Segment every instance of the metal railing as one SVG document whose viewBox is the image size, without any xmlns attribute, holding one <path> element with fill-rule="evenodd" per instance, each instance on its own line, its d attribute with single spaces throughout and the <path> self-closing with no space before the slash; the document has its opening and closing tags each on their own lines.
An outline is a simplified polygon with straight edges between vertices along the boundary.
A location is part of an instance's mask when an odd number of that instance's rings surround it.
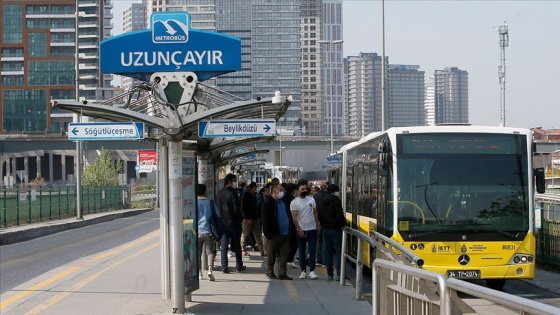
<svg viewBox="0 0 560 315">
<path fill-rule="evenodd" d="M 373 238 L 359 231 L 345 227 L 343 233 L 340 286 L 345 284 L 345 267 L 346 259 L 356 263 L 356 300 L 363 300 L 362 294 L 363 242 L 368 243 L 376 252 L 376 258 L 372 264 L 372 314 L 379 314 L 477 314 L 475 310 L 467 304 L 457 295 L 459 291 L 494 303 L 525 314 L 534 314 L 545 315 L 560 314 L 560 308 L 491 289 L 456 279 L 448 279 L 440 274 L 418 268 L 424 263 L 422 259 L 393 240 L 372 230 Z M 348 234 L 358 238 L 357 254 L 355 258 L 346 253 Z M 381 259 L 377 254 L 382 254 L 388 259 Z"/>
<path fill-rule="evenodd" d="M 374 231 L 371 232 L 375 234 L 376 239 L 373 239 L 363 232 L 344 226 L 342 239 L 341 260 L 341 265 L 340 285 L 345 285 L 345 277 L 346 259 L 347 259 L 356 264 L 356 285 L 355 300 L 363 300 L 362 291 L 363 267 L 363 242 L 368 243 L 376 252 L 384 253 L 386 257 L 394 262 L 399 261 L 403 262 L 400 257 L 404 257 L 408 263 L 421 267 L 423 264 L 423 260 L 406 248 L 394 241 Z M 357 255 L 355 258 L 345 252 L 346 251 L 348 240 L 348 235 L 357 237 Z M 402 256 L 394 254 L 394 248 L 398 249 L 402 254 Z M 386 243 L 388 247 L 385 246 Z"/>
<path fill-rule="evenodd" d="M 14 188 L 9 188 L 4 186 L 0 192 L 0 223 L 1 227 L 5 227 L 16 226 L 38 222 L 61 219 L 77 215 L 76 187 L 71 185 L 65 186 L 54 185 L 44 186 L 18 186 Z M 82 190 L 82 214 L 88 214 L 113 210 L 118 210 L 127 208 L 130 204 L 130 186 L 102 187 L 92 187 L 84 186 Z"/>
</svg>

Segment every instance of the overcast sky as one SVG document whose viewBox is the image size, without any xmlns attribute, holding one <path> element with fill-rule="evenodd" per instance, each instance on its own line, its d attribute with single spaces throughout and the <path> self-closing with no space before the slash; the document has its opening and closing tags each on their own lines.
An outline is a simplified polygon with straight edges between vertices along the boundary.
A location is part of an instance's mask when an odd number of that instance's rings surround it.
<svg viewBox="0 0 560 315">
<path fill-rule="evenodd" d="M 455 66 L 469 72 L 469 121 L 475 125 L 500 125 L 500 88 L 497 77 L 497 69 L 500 62 L 499 34 L 495 28 L 507 21 L 509 32 L 509 46 L 506 50 L 506 126 L 531 128 L 540 126 L 546 129 L 560 128 L 560 0 L 538 1 L 533 0 L 523 1 L 459 1 L 385 0 L 385 25 L 386 53 L 391 64 L 408 64 L 419 65 L 426 78 L 433 75 L 434 70 Z M 356 55 L 362 52 L 381 52 L 382 41 L 381 0 L 344 1 L 343 31 L 344 41 L 344 56 Z M 122 10 L 135 1 L 125 0 L 114 0 L 114 34 L 120 33 L 122 28 Z"/>
</svg>

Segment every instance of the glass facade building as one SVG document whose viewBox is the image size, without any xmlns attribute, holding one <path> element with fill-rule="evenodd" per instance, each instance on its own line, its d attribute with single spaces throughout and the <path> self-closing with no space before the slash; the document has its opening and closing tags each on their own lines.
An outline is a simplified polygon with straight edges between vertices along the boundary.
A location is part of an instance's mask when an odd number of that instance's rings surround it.
<svg viewBox="0 0 560 315">
<path fill-rule="evenodd" d="M 111 27 L 111 0 L 64 0 L 24 1 L 14 0 L 0 2 L 1 30 L 0 47 L 1 51 L 0 126 L 0 133 L 57 131 L 66 130 L 66 124 L 72 121 L 72 114 L 51 108 L 50 99 L 76 99 L 76 88 L 79 87 L 79 96 L 88 99 L 100 99 L 112 96 L 111 76 L 101 74 L 99 67 L 99 42 L 110 35 Z M 76 82 L 76 43 L 79 50 L 78 82 Z M 78 16 L 76 12 L 76 3 L 78 3 Z"/>
<path fill-rule="evenodd" d="M 426 122 L 426 111 L 424 105 L 425 96 L 424 83 L 424 78 L 425 72 L 420 70 L 418 65 L 389 65 L 387 72 L 388 79 L 387 82 L 387 128 L 395 127 L 418 126 L 423 126 Z"/>
</svg>

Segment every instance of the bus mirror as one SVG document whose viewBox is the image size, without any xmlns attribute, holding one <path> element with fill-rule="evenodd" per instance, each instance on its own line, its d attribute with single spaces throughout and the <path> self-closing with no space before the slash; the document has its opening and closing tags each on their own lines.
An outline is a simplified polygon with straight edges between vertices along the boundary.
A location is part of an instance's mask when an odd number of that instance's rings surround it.
<svg viewBox="0 0 560 315">
<path fill-rule="evenodd" d="M 389 154 L 387 153 L 380 153 L 379 156 L 379 163 L 380 161 L 379 168 L 379 176 L 387 176 L 388 170 L 388 160 Z"/>
<path fill-rule="evenodd" d="M 545 175 L 544 168 L 537 168 L 535 169 L 534 170 L 534 174 L 536 183 L 536 187 L 537 193 L 545 193 L 546 188 L 545 187 Z"/>
<path fill-rule="evenodd" d="M 390 144 L 385 141 L 384 141 L 380 143 L 378 149 L 378 153 L 389 153 L 391 151 L 391 147 Z"/>
</svg>

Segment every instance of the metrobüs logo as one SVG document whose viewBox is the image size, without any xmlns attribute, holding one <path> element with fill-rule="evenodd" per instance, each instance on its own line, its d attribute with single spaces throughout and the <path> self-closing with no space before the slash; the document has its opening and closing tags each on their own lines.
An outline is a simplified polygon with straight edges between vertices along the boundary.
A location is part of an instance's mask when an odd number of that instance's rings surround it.
<svg viewBox="0 0 560 315">
<path fill-rule="evenodd" d="M 151 17 L 152 42 L 157 43 L 186 43 L 188 40 L 190 21 L 190 17 L 188 13 L 184 12 L 171 12 L 166 11 L 162 12 L 154 12 Z"/>
</svg>

